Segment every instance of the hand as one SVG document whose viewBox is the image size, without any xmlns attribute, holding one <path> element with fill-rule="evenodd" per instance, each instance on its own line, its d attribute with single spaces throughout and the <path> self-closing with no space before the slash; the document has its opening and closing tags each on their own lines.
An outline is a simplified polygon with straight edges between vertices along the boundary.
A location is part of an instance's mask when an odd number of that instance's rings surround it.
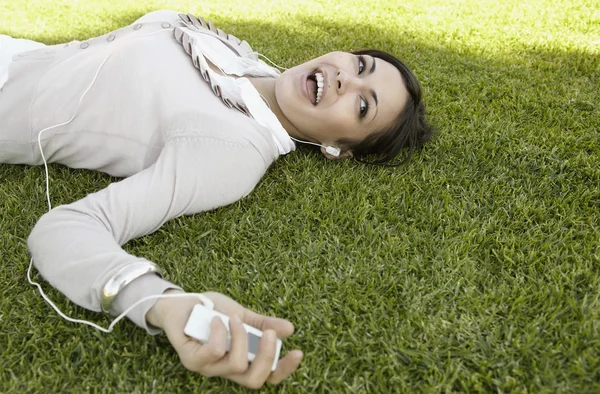
<svg viewBox="0 0 600 394">
<path fill-rule="evenodd" d="M 222 376 L 243 386 L 256 389 L 262 387 L 265 383 L 278 384 L 294 372 L 298 367 L 304 355 L 299 349 L 291 351 L 278 362 L 277 369 L 271 373 L 275 352 L 276 339 L 290 336 L 294 331 L 294 326 L 287 320 L 260 315 L 247 309 L 227 296 L 214 292 L 202 293 L 214 302 L 215 310 L 230 316 L 231 346 L 230 352 L 225 352 L 227 331 L 220 318 L 213 318 L 209 342 L 204 344 L 185 335 L 183 331 L 194 305 L 200 303 L 196 296 L 159 299 L 146 315 L 147 322 L 164 330 L 170 342 L 178 354 L 183 365 L 188 369 L 206 376 Z M 247 336 L 242 322 L 255 327 L 263 331 L 263 336 L 260 342 L 258 355 L 250 365 L 247 360 Z M 177 290 L 168 290 L 164 293 L 181 292 Z"/>
</svg>

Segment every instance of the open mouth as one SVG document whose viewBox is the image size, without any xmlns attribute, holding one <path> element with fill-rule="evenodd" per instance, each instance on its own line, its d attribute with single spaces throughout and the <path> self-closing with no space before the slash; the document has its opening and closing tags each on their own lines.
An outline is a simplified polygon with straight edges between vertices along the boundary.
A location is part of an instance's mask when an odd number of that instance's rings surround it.
<svg viewBox="0 0 600 394">
<path fill-rule="evenodd" d="M 318 105 L 322 98 L 324 91 L 324 76 L 322 72 L 317 69 L 307 76 L 307 91 L 313 105 Z"/>
</svg>

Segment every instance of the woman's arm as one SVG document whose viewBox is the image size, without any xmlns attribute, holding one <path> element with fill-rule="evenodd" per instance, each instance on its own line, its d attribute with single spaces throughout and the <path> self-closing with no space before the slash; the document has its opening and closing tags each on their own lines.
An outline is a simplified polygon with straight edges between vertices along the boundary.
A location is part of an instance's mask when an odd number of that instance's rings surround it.
<svg viewBox="0 0 600 394">
<path fill-rule="evenodd" d="M 58 207 L 42 217 L 33 230 L 28 241 L 35 265 L 46 280 L 75 303 L 91 310 L 99 311 L 103 286 L 121 269 L 133 263 L 148 261 L 125 252 L 121 246 L 130 240 L 155 231 L 165 222 L 180 215 L 197 213 L 235 202 L 250 192 L 267 169 L 262 157 L 252 145 L 225 141 L 210 137 L 184 136 L 169 140 L 156 163 L 147 169 L 72 204 Z M 166 289 L 178 287 L 149 273 L 130 283 L 115 300 L 111 313 L 118 314 L 144 296 L 163 293 Z M 130 319 L 151 333 L 159 332 L 146 324 L 145 315 L 156 301 L 148 301 L 127 314 Z"/>
</svg>

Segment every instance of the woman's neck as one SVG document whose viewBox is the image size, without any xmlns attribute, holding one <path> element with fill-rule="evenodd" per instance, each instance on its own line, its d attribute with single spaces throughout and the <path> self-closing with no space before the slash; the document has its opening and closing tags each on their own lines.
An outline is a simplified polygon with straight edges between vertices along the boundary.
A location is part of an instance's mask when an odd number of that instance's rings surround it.
<svg viewBox="0 0 600 394">
<path fill-rule="evenodd" d="M 276 78 L 255 78 L 249 77 L 248 79 L 258 91 L 258 92 L 267 103 L 271 110 L 276 116 L 283 127 L 290 136 L 294 137 L 301 138 L 297 130 L 289 121 L 285 116 L 278 105 L 275 93 Z"/>
</svg>

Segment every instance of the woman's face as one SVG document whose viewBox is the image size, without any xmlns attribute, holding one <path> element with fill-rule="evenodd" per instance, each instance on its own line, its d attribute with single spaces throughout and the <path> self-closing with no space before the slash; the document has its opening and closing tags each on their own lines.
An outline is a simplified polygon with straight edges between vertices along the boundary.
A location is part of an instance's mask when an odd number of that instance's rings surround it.
<svg viewBox="0 0 600 394">
<path fill-rule="evenodd" d="M 371 134 L 390 127 L 407 102 L 408 94 L 400 73 L 396 68 L 386 61 L 366 55 L 356 55 L 344 52 L 332 52 L 286 71 L 276 80 L 275 95 L 280 110 L 297 132 L 294 136 L 326 145 L 337 145 L 337 141 L 342 139 L 361 140 Z"/>
</svg>

